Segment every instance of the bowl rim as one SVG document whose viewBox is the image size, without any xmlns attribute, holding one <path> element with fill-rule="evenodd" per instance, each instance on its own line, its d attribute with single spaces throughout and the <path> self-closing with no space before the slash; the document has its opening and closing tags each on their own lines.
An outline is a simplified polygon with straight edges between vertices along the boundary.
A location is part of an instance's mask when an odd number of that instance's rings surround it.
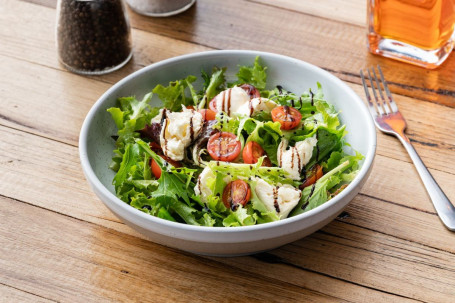
<svg viewBox="0 0 455 303">
<path fill-rule="evenodd" d="M 84 120 L 81 129 L 79 139 L 79 149 L 80 159 L 83 171 L 91 186 L 97 189 L 104 196 L 126 213 L 133 216 L 139 216 L 140 218 L 153 224 L 163 225 L 163 227 L 174 229 L 182 229 L 186 231 L 199 232 L 234 233 L 250 231 L 261 231 L 294 223 L 316 215 L 342 201 L 349 193 L 360 185 L 362 181 L 368 174 L 373 162 L 375 155 L 377 142 L 376 131 L 372 118 L 365 104 L 359 96 L 343 81 L 329 72 L 319 67 L 299 59 L 283 55 L 267 52 L 248 50 L 212 50 L 182 55 L 163 60 L 144 67 L 120 80 L 107 90 L 94 104 L 89 111 Z M 307 212 L 281 220 L 248 226 L 224 227 L 219 227 L 199 226 L 167 220 L 147 214 L 133 207 L 121 200 L 114 194 L 109 191 L 101 182 L 96 175 L 92 167 L 88 158 L 87 145 L 87 140 L 89 131 L 93 118 L 111 94 L 128 82 L 132 79 L 160 67 L 200 57 L 208 57 L 212 56 L 219 57 L 232 55 L 237 56 L 244 55 L 266 57 L 281 60 L 291 61 L 306 68 L 323 74 L 337 85 L 345 90 L 352 96 L 352 100 L 360 109 L 365 120 L 368 131 L 368 151 L 364 159 L 362 167 L 357 175 L 347 188 L 334 198 L 315 208 Z"/>
</svg>

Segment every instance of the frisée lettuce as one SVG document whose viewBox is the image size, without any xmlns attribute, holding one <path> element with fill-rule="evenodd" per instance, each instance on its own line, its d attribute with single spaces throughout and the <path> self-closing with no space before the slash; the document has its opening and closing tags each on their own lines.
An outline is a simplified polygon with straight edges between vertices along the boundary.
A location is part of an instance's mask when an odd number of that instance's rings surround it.
<svg viewBox="0 0 455 303">
<path fill-rule="evenodd" d="M 202 87 L 195 86 L 197 77 L 192 75 L 150 88 L 150 92 L 141 99 L 131 96 L 119 98 L 116 106 L 108 109 L 118 130 L 112 137 L 116 142 L 110 167 L 115 173 L 113 180 L 116 195 L 124 202 L 148 214 L 167 220 L 194 225 L 230 227 L 260 224 L 280 220 L 306 212 L 319 206 L 336 196 L 355 178 L 363 158 L 361 154 L 352 150 L 344 140 L 346 129 L 339 119 L 337 110 L 324 97 L 322 86 L 318 82 L 316 91 L 302 89 L 300 95 L 285 90 L 285 83 L 267 90 L 267 70 L 258 56 L 251 66 L 239 66 L 234 82 L 226 82 L 226 68 L 215 68 L 211 71 L 202 71 Z M 184 155 L 176 159 L 170 149 L 184 150 Z M 181 142 L 173 137 L 174 132 L 186 140 Z M 195 132 L 193 128 L 195 124 L 204 125 Z"/>
</svg>

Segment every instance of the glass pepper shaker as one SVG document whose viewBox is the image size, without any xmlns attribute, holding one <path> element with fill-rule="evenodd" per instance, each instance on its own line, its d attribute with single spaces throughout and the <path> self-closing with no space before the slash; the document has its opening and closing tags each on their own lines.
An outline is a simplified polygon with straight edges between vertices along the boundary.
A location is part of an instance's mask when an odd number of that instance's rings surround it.
<svg viewBox="0 0 455 303">
<path fill-rule="evenodd" d="M 60 62 L 68 69 L 73 72 L 80 74 L 91 75 L 97 75 L 104 74 L 119 69 L 127 63 L 132 55 L 131 37 L 129 21 L 126 12 L 123 0 L 58 0 L 57 9 L 57 25 L 56 36 L 58 53 Z"/>
</svg>

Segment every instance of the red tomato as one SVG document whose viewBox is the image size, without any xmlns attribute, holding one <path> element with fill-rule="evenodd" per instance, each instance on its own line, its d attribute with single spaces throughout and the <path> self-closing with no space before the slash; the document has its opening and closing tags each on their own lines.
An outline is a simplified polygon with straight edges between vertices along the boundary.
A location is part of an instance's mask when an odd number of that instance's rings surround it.
<svg viewBox="0 0 455 303">
<path fill-rule="evenodd" d="M 257 163 L 259 158 L 263 156 L 266 156 L 263 161 L 262 166 L 272 167 L 272 164 L 266 153 L 262 147 L 257 142 L 251 141 L 245 145 L 245 146 L 242 154 L 244 163 L 249 164 L 253 164 Z"/>
<path fill-rule="evenodd" d="M 301 189 L 314 184 L 319 179 L 323 176 L 323 171 L 321 166 L 317 164 L 311 169 L 311 170 L 310 174 L 300 186 Z"/>
<path fill-rule="evenodd" d="M 227 132 L 218 132 L 210 137 L 208 142 L 207 147 L 208 152 L 213 159 L 219 161 L 224 161 L 231 162 L 235 160 L 239 156 L 241 148 L 241 143 L 234 134 Z"/>
<path fill-rule="evenodd" d="M 242 88 L 250 97 L 250 100 L 254 98 L 258 98 L 260 97 L 260 93 L 258 89 L 256 89 L 253 85 L 247 84 L 243 84 L 238 87 Z"/>
<path fill-rule="evenodd" d="M 215 120 L 216 118 L 216 112 L 210 109 L 201 109 L 197 111 L 202 114 L 204 121 Z"/>
<path fill-rule="evenodd" d="M 289 130 L 294 128 L 298 126 L 302 118 L 302 116 L 299 111 L 292 107 L 286 106 L 280 106 L 275 108 L 271 111 L 272 119 L 275 122 L 279 122 L 281 125 L 281 129 L 285 130 Z"/>
<path fill-rule="evenodd" d="M 191 109 L 194 110 L 195 109 L 194 106 L 190 105 L 186 106 L 187 109 Z"/>
<path fill-rule="evenodd" d="M 152 172 L 156 179 L 159 179 L 161 176 L 161 169 L 154 159 L 152 157 L 151 162 L 151 168 Z M 177 167 L 182 167 L 181 163 L 177 161 L 173 160 L 166 156 L 160 154 L 159 156 L 172 165 L 172 166 Z"/>
<path fill-rule="evenodd" d="M 222 200 L 226 208 L 230 208 L 234 210 L 236 206 L 240 204 L 243 206 L 250 200 L 251 195 L 251 191 L 249 185 L 245 181 L 241 180 L 236 180 L 229 183 L 228 184 L 223 191 Z"/>
</svg>

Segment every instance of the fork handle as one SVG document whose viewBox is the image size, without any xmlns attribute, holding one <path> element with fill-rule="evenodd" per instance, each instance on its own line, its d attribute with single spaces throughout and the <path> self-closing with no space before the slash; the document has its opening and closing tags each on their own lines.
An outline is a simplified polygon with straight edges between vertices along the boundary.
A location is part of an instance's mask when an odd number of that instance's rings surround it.
<svg viewBox="0 0 455 303">
<path fill-rule="evenodd" d="M 455 231 L 455 208 L 444 193 L 435 180 L 424 164 L 409 140 L 403 133 L 397 136 L 404 146 L 409 154 L 415 166 L 435 208 L 437 213 L 444 224 L 450 231 Z"/>
</svg>

